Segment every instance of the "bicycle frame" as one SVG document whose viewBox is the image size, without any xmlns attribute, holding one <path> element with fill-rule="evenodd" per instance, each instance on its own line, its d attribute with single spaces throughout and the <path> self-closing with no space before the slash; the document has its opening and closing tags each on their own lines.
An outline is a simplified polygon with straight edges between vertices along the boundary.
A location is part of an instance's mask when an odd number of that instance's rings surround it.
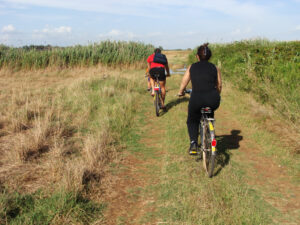
<svg viewBox="0 0 300 225">
<path fill-rule="evenodd" d="M 156 115 L 157 116 L 159 116 L 159 111 L 161 108 L 162 101 L 161 92 L 161 87 L 158 79 L 159 75 L 160 74 L 155 74 L 154 77 L 155 77 L 154 82 L 154 89 L 155 93 L 154 98 L 153 97 L 155 107 Z"/>
<path fill-rule="evenodd" d="M 159 75 L 155 74 L 157 75 L 153 75 L 155 76 L 154 83 L 154 91 L 157 92 L 157 90 L 160 94 L 161 93 L 161 89 L 160 84 L 158 78 Z"/>
</svg>

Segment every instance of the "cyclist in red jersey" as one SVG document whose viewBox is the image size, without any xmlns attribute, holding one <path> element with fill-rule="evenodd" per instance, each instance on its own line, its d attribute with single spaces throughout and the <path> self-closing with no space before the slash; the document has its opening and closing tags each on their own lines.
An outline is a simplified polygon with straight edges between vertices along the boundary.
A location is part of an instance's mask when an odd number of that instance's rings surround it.
<svg viewBox="0 0 300 225">
<path fill-rule="evenodd" d="M 165 108 L 164 102 L 166 93 L 166 87 L 165 89 L 166 82 L 166 78 L 165 69 L 167 72 L 167 76 L 170 76 L 170 73 L 168 63 L 165 65 L 159 63 L 153 62 L 154 57 L 155 53 L 161 53 L 161 49 L 157 48 L 153 51 L 155 52 L 149 56 L 147 60 L 148 64 L 148 68 L 150 75 L 150 81 L 152 90 L 151 94 L 153 97 L 155 93 L 154 90 L 154 74 L 159 74 L 159 78 L 158 78 L 160 83 L 162 96 L 162 108 Z"/>
</svg>

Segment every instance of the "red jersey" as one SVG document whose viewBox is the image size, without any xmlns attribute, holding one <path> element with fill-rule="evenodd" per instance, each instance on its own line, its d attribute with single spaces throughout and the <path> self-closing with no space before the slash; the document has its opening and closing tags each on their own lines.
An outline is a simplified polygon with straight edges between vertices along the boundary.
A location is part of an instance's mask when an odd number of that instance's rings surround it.
<svg viewBox="0 0 300 225">
<path fill-rule="evenodd" d="M 155 53 L 154 53 L 148 57 L 147 62 L 150 63 L 150 69 L 157 67 L 161 67 L 165 68 L 165 65 L 158 63 L 153 62 L 154 57 Z"/>
</svg>

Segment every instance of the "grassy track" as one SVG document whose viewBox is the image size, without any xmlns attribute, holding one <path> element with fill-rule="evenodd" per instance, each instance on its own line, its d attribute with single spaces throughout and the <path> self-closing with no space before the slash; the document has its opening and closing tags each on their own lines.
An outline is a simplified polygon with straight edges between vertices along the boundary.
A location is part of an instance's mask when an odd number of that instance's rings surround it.
<svg viewBox="0 0 300 225">
<path fill-rule="evenodd" d="M 258 115 L 250 105 L 256 105 L 256 110 L 261 111 L 261 106 L 251 97 L 233 88 L 229 83 L 225 83 L 221 107 L 216 115 L 219 156 L 215 175 L 212 179 L 208 179 L 202 168 L 202 164 L 187 154 L 188 140 L 186 125 L 187 106 L 188 98 L 179 99 L 174 96 L 177 92 L 181 77 L 175 76 L 167 80 L 167 104 L 168 112 L 157 118 L 154 112 L 153 101 L 147 92 L 139 97 L 139 105 L 132 129 L 134 131 L 124 136 L 129 151 L 126 155 L 121 168 L 120 176 L 116 173 L 119 183 L 114 187 L 117 191 L 121 184 L 122 202 L 119 197 L 108 198 L 108 201 L 114 200 L 106 214 L 109 224 L 275 224 L 287 223 L 292 224 L 299 224 L 299 190 L 297 178 L 299 174 L 299 159 L 290 156 L 282 142 L 276 140 L 277 135 L 265 129 L 261 131 L 263 115 Z M 273 144 L 269 146 L 264 143 L 273 141 Z M 287 154 L 282 154 L 283 150 Z"/>
</svg>

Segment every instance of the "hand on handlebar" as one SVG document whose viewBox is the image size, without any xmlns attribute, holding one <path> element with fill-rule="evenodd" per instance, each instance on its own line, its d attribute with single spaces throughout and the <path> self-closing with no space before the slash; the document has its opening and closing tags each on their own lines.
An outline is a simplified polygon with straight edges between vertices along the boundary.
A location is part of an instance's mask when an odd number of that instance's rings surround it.
<svg viewBox="0 0 300 225">
<path fill-rule="evenodd" d="M 180 91 L 177 95 L 178 97 L 182 97 L 185 96 L 185 92 L 180 93 Z"/>
<path fill-rule="evenodd" d="M 185 90 L 181 92 L 179 91 L 180 92 L 176 95 L 179 97 L 185 96 L 186 93 L 190 95 L 192 93 L 192 89 L 183 89 Z"/>
</svg>

